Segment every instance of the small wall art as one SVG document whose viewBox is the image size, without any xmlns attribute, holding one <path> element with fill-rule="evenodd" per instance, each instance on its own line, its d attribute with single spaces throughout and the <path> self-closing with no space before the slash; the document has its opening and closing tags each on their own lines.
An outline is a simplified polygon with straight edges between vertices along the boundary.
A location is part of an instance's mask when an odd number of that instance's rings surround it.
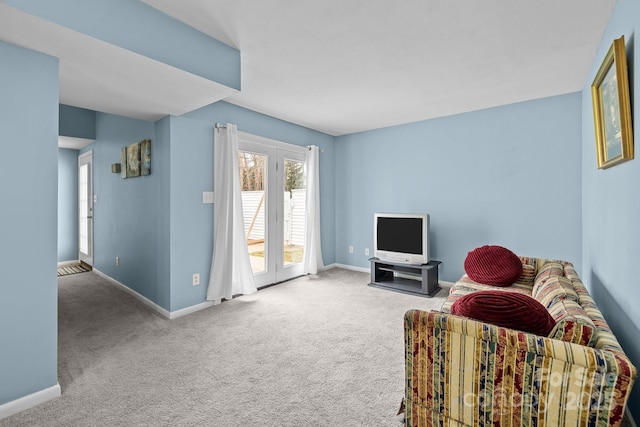
<svg viewBox="0 0 640 427">
<path fill-rule="evenodd" d="M 120 174 L 121 178 L 126 178 L 126 172 L 127 166 L 126 168 L 127 162 L 126 147 L 121 148 L 121 165 Z"/>
<path fill-rule="evenodd" d="M 151 171 L 151 139 L 146 139 L 140 142 L 141 171 L 141 175 L 144 176 L 150 175 Z"/>
<path fill-rule="evenodd" d="M 122 178 L 129 178 L 141 176 L 146 176 L 151 174 L 151 139 L 145 139 L 122 148 L 121 151 L 120 173 Z"/>
<path fill-rule="evenodd" d="M 131 144 L 126 147 L 126 156 L 127 160 L 126 173 L 127 178 L 141 176 L 140 161 L 140 142 Z"/>
</svg>

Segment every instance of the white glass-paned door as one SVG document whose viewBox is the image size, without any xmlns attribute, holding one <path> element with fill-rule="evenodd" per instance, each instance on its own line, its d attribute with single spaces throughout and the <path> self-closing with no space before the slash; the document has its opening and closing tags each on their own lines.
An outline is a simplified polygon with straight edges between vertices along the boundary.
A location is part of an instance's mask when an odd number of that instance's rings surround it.
<svg viewBox="0 0 640 427">
<path fill-rule="evenodd" d="M 305 155 L 293 152 L 289 152 L 280 150 L 280 160 L 279 165 L 283 165 L 282 188 L 284 189 L 282 201 L 282 228 L 281 233 L 283 244 L 279 255 L 283 258 L 281 264 L 284 270 L 290 271 L 292 276 L 301 275 L 304 258 L 304 252 L 306 225 L 306 168 Z"/>
<path fill-rule="evenodd" d="M 93 202 L 92 179 L 92 152 L 88 152 L 80 155 L 78 161 L 78 203 L 79 251 L 79 260 L 93 266 Z"/>
<path fill-rule="evenodd" d="M 285 144 L 269 145 L 270 139 L 266 143 L 253 141 L 246 134 L 239 138 L 239 147 L 238 158 L 243 208 L 243 216 L 248 249 L 256 286 L 261 287 L 280 282 L 302 275 L 306 224 L 306 148 L 293 146 L 291 150 L 284 149 Z"/>
<path fill-rule="evenodd" d="M 267 271 L 266 261 L 268 253 L 266 205 L 267 207 L 267 170 L 268 156 L 247 151 L 238 151 L 238 162 L 240 174 L 244 226 L 253 274 L 263 273 Z"/>
</svg>

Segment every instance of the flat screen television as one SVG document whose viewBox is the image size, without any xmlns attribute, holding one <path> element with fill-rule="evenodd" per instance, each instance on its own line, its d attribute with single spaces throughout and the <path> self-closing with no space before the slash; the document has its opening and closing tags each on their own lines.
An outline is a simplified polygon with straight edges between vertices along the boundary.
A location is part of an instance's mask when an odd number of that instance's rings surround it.
<svg viewBox="0 0 640 427">
<path fill-rule="evenodd" d="M 374 256 L 383 261 L 411 264 L 425 264 L 430 261 L 429 250 L 429 214 L 384 213 L 374 213 Z"/>
</svg>

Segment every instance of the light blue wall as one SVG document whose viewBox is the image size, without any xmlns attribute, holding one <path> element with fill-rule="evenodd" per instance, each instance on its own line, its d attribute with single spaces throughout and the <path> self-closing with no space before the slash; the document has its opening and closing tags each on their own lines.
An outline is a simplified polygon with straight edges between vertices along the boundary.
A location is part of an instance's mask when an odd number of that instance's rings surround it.
<svg viewBox="0 0 640 427">
<path fill-rule="evenodd" d="M 163 297 L 157 301 L 165 309 L 170 310 L 171 302 L 170 264 L 171 258 L 170 221 L 170 116 L 154 123 L 155 131 L 155 139 L 151 142 L 152 147 L 151 174 L 157 181 L 155 188 L 156 202 L 156 245 L 155 249 L 156 259 L 156 278 L 157 294 Z"/>
<path fill-rule="evenodd" d="M 440 279 L 455 282 L 463 273 L 463 263 L 468 251 L 485 244 L 503 245 L 519 254 L 570 260 L 579 270 L 581 262 L 580 121 L 580 92 L 410 124 L 338 137 L 336 143 L 336 262 L 368 268 L 364 247 L 373 250 L 373 213 L 378 212 L 430 213 L 431 257 L 441 261 Z M 354 254 L 347 253 L 350 245 L 354 246 Z"/>
<path fill-rule="evenodd" d="M 204 301 L 211 265 L 213 225 L 213 204 L 202 204 L 202 191 L 213 191 L 213 143 L 215 123 L 235 123 L 241 131 L 297 145 L 319 145 L 324 151 L 321 157 L 321 190 L 323 255 L 327 264 L 334 263 L 334 238 L 335 226 L 333 212 L 334 207 L 333 196 L 334 192 L 333 167 L 334 137 L 223 102 L 219 102 L 181 117 L 171 117 L 170 125 L 171 143 L 170 165 L 171 175 L 170 193 L 171 253 L 171 310 L 175 311 Z M 191 283 L 192 273 L 200 273 L 202 285 L 193 287 Z"/>
<path fill-rule="evenodd" d="M 139 0 L 60 0 L 53 2 L 46 0 L 4 0 L 5 4 L 112 44 L 184 70 L 235 89 L 240 89 L 241 79 L 240 56 L 239 51 L 163 13 Z"/>
<path fill-rule="evenodd" d="M 213 132 L 212 125 L 202 121 L 178 117 L 170 117 L 170 133 L 171 137 L 170 148 L 170 235 L 171 257 L 170 261 L 171 303 L 172 311 L 198 304 L 205 301 L 212 253 L 213 205 L 202 203 L 202 191 L 213 191 L 213 175 L 212 171 L 213 153 Z M 192 277 L 193 273 L 200 273 L 201 285 L 192 286 Z"/>
<path fill-rule="evenodd" d="M 320 182 L 321 226 L 322 249 L 325 265 L 333 264 L 335 260 L 335 230 L 336 225 L 335 210 L 335 188 L 336 184 L 334 164 L 335 160 L 335 137 L 249 110 L 221 101 L 187 114 L 182 117 L 197 119 L 205 122 L 209 133 L 209 141 L 213 140 L 213 124 L 218 123 L 233 123 L 238 126 L 238 130 L 283 142 L 301 146 L 318 145 L 322 151 L 320 157 Z M 204 161 L 209 162 L 212 158 L 212 154 Z M 208 150 L 213 153 L 213 148 L 209 146 Z M 210 168 L 210 177 L 214 173 Z M 206 166 L 212 168 L 212 163 Z"/>
<path fill-rule="evenodd" d="M 58 241 L 57 262 L 76 260 L 78 259 L 78 158 L 79 150 L 66 149 L 58 148 Z"/>
<path fill-rule="evenodd" d="M 94 208 L 94 267 L 170 311 L 175 311 L 204 302 L 211 264 L 213 209 L 212 205 L 202 203 L 202 191 L 213 191 L 213 146 L 214 124 L 230 122 L 238 124 L 239 130 L 298 145 L 316 144 L 322 148 L 321 163 L 321 191 L 323 254 L 327 265 L 333 263 L 335 242 L 334 190 L 335 186 L 333 164 L 334 141 L 333 137 L 226 103 L 220 102 L 181 117 L 167 117 L 154 123 L 97 113 L 96 141 L 81 151 L 93 150 L 94 166 L 94 191 L 98 200 Z M 111 163 L 120 162 L 120 148 L 144 138 L 152 138 L 152 174 L 147 177 L 123 179 L 109 171 Z M 194 287 L 191 283 L 193 273 L 200 273 L 202 285 Z M 115 256 L 120 256 L 120 267 L 115 266 Z"/>
<path fill-rule="evenodd" d="M 460 277 L 466 252 L 482 244 L 502 244 L 521 254 L 567 259 L 573 261 L 631 359 L 640 366 L 640 320 L 634 268 L 640 244 L 640 199 L 637 195 L 640 167 L 637 159 L 602 172 L 596 169 L 589 83 L 581 92 L 336 138 L 220 101 L 182 117 L 171 117 L 152 123 L 99 113 L 81 122 L 90 130 L 95 125 L 96 142 L 83 151 L 93 150 L 95 195 L 95 267 L 170 311 L 178 310 L 204 301 L 211 259 L 212 206 L 202 204 L 201 191 L 212 190 L 213 123 L 235 122 L 242 131 L 298 145 L 320 145 L 323 256 L 326 264 L 338 263 L 368 268 L 364 247 L 372 248 L 372 221 L 374 211 L 431 213 L 433 258 L 442 260 L 441 279 L 452 281 Z M 57 384 L 57 302 L 55 269 L 57 248 L 58 162 L 71 160 L 57 149 L 58 119 L 62 135 L 86 137 L 86 129 L 77 134 L 64 118 L 74 107 L 58 106 L 58 61 L 51 57 L 0 42 L 0 121 L 0 134 L 5 158 L 28 159 L 28 171 L 23 162 L 6 162 L 0 173 L 3 213 L 0 240 L 11 244 L 0 247 L 0 269 L 5 283 L 0 300 L 0 324 L 13 326 L 0 328 L 0 405 Z M 89 3 L 63 2 L 50 9 L 48 1 L 31 0 L 5 3 L 34 10 L 100 38 L 239 89 L 239 53 L 139 2 L 96 1 Z M 640 25 L 640 5 L 632 0 L 619 0 L 589 75 L 590 84 L 613 38 L 626 35 L 633 101 L 639 99 L 634 60 L 638 49 L 634 36 Z M 120 148 L 145 138 L 152 138 L 152 175 L 124 180 L 110 171 L 110 164 L 120 161 Z M 97 5 L 107 17 L 127 6 L 135 13 L 116 16 L 130 31 L 116 30 L 93 19 L 76 19 L 93 15 Z M 635 418 L 640 420 L 640 393 L 636 386 L 630 405 Z M 200 271 L 202 286 L 192 287 L 190 274 Z M 141 27 L 136 19 L 141 13 L 153 21 Z M 350 244 L 356 249 L 353 255 L 346 251 Z M 115 267 L 115 257 L 120 256 L 121 267 Z M 19 176 L 20 186 L 11 185 Z M 180 48 L 188 40 L 190 49 Z"/>
<path fill-rule="evenodd" d="M 640 250 L 640 198 L 638 187 L 640 180 L 640 162 L 639 158 L 640 124 L 638 109 L 640 97 L 639 72 L 634 59 L 640 57 L 640 47 L 635 37 L 640 31 L 640 3 L 635 0 L 618 0 L 588 77 L 582 100 L 582 124 L 583 242 L 583 279 L 624 349 L 636 367 L 640 367 L 640 294 L 638 290 L 638 254 Z M 590 86 L 613 40 L 625 35 L 631 95 L 636 159 L 605 170 L 597 170 L 595 148 L 595 137 Z M 629 404 L 636 423 L 640 421 L 640 387 L 637 380 Z"/>
<path fill-rule="evenodd" d="M 59 148 L 58 153 L 58 247 L 57 258 L 58 262 L 78 260 L 78 173 L 77 169 L 79 150 L 65 149 Z M 59 136 L 88 139 L 94 140 L 96 136 L 96 111 L 60 104 L 58 119 L 59 124 L 58 129 Z"/>
<path fill-rule="evenodd" d="M 62 136 L 88 139 L 93 140 L 95 139 L 96 126 L 96 112 L 94 111 L 62 104 L 59 104 L 59 135 Z"/>
<path fill-rule="evenodd" d="M 160 274 L 162 270 L 162 253 L 169 250 L 168 246 L 160 247 L 157 242 L 170 230 L 162 221 L 164 205 L 163 192 L 168 191 L 160 186 L 169 171 L 159 166 L 166 162 L 167 150 L 163 150 L 162 140 L 156 140 L 154 123 L 97 112 L 96 141 L 81 151 L 93 150 L 94 192 L 98 202 L 94 205 L 94 267 L 156 303 L 165 308 L 169 307 L 168 279 Z M 120 151 L 123 147 L 144 139 L 152 139 L 151 175 L 124 179 L 118 174 L 111 173 L 111 163 L 120 163 Z M 114 264 L 117 255 L 120 259 L 119 268 Z"/>
<path fill-rule="evenodd" d="M 57 225 L 57 161 L 58 109 L 58 60 L 52 57 L 0 42 L 0 94 L 0 141 L 4 161 L 0 171 L 0 197 L 2 204 L 0 227 L 0 273 L 2 280 L 0 287 L 0 405 L 56 385 L 57 381 L 57 292 L 56 279 Z"/>
</svg>

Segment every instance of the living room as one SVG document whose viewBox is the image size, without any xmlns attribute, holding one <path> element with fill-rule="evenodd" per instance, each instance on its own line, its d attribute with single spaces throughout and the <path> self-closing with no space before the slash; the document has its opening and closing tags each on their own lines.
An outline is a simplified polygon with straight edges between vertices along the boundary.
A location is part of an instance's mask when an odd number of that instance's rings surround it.
<svg viewBox="0 0 640 427">
<path fill-rule="evenodd" d="M 640 366 L 639 319 L 635 307 L 639 301 L 632 287 L 640 230 L 635 221 L 640 211 L 635 191 L 640 169 L 634 160 L 606 170 L 597 170 L 590 85 L 614 37 L 626 36 L 632 101 L 638 99 L 635 33 L 640 23 L 638 5 L 630 0 L 616 2 L 582 90 L 438 118 L 338 136 L 333 136 L 222 101 L 179 116 L 170 116 L 154 122 L 95 112 L 95 152 L 96 215 L 108 220 L 96 224 L 96 267 L 171 312 L 204 302 L 206 287 L 193 287 L 190 282 L 192 272 L 199 271 L 205 283 L 211 256 L 211 207 L 202 204 L 200 193 L 212 190 L 211 161 L 212 156 L 211 130 L 214 123 L 236 123 L 242 131 L 298 145 L 318 145 L 321 149 L 321 189 L 323 253 L 325 264 L 363 270 L 369 268 L 365 248 L 372 249 L 372 213 L 380 211 L 429 212 L 434 258 L 441 260 L 440 278 L 454 282 L 463 272 L 465 253 L 482 244 L 502 244 L 520 254 L 565 259 L 573 262 L 632 361 Z M 11 244 L 2 250 L 6 286 L 2 291 L 2 324 L 14 326 L 1 330 L 8 347 L 28 348 L 3 357 L 0 373 L 9 380 L 0 384 L 0 405 L 56 385 L 56 313 L 55 274 L 57 227 L 53 218 L 43 218 L 43 212 L 56 210 L 57 151 L 54 140 L 58 135 L 58 64 L 50 57 L 2 42 L 3 55 L 12 65 L 0 79 L 3 90 L 11 88 L 21 95 L 2 97 L 3 139 L 24 142 L 7 147 L 7 158 L 28 160 L 5 164 L 3 182 L 10 183 L 21 177 L 20 188 L 3 183 L 3 199 L 18 207 L 7 210 L 2 233 Z M 153 139 L 153 175 L 128 182 L 111 173 L 110 165 L 118 161 L 121 146 L 146 138 Z M 635 419 L 640 419 L 640 397 L 636 386 L 628 405 Z M 12 233 L 29 229 L 27 240 Z M 123 259 L 117 268 L 113 261 L 116 255 Z"/>
</svg>

